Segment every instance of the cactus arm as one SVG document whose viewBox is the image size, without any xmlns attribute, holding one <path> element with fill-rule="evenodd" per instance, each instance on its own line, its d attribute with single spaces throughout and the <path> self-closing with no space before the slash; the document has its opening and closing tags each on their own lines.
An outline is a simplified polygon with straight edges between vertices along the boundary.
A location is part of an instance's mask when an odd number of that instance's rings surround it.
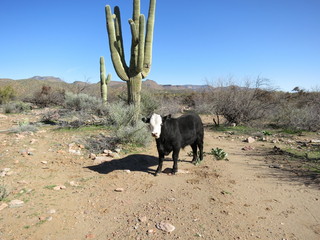
<svg viewBox="0 0 320 240">
<path fill-rule="evenodd" d="M 115 26 L 115 30 L 116 38 L 119 49 L 119 53 L 124 65 L 126 64 L 124 60 L 125 60 L 125 56 L 124 52 L 123 41 L 122 33 L 121 20 L 120 10 L 118 6 L 117 5 L 114 9 L 114 13 L 116 16 L 114 24 Z"/>
<path fill-rule="evenodd" d="M 105 78 L 106 80 L 105 75 L 105 65 L 104 58 L 102 55 L 100 58 L 100 83 L 103 84 L 105 83 Z"/>
<path fill-rule="evenodd" d="M 133 5 L 133 20 L 137 26 L 139 24 L 140 10 L 140 0 L 134 0 Z"/>
<path fill-rule="evenodd" d="M 144 59 L 145 37 L 145 19 L 144 15 L 141 14 L 139 20 L 140 21 L 139 26 L 139 37 L 138 54 L 138 59 L 136 71 L 138 72 L 142 72 L 143 68 Z"/>
<path fill-rule="evenodd" d="M 105 8 L 107 23 L 107 28 L 109 39 L 109 44 L 111 55 L 112 61 L 117 74 L 122 80 L 127 81 L 129 80 L 129 77 L 127 73 L 128 72 L 128 68 L 125 63 L 125 61 L 119 52 L 120 51 L 116 37 L 116 34 L 114 21 L 113 17 L 117 15 L 112 15 L 110 6 L 108 4 Z M 118 21 L 120 21 L 119 18 Z"/>
<path fill-rule="evenodd" d="M 132 41 L 135 47 L 138 44 L 139 40 L 138 34 L 135 22 L 131 19 L 129 19 L 129 22 L 131 30 L 132 37 Z"/>
<path fill-rule="evenodd" d="M 150 0 L 150 3 L 148 16 L 146 33 L 145 48 L 145 52 L 143 68 L 142 74 L 144 79 L 147 75 L 148 75 L 151 69 L 152 57 L 152 50 L 153 36 L 154 28 L 155 14 L 156 0 Z"/>
<path fill-rule="evenodd" d="M 106 103 L 107 101 L 107 86 L 106 75 L 105 71 L 106 73 L 105 67 L 104 58 L 102 55 L 100 58 L 100 76 L 101 92 L 101 96 L 103 103 Z"/>
<path fill-rule="evenodd" d="M 111 80 L 112 75 L 110 74 L 108 74 L 106 80 L 106 84 L 108 84 Z"/>
</svg>

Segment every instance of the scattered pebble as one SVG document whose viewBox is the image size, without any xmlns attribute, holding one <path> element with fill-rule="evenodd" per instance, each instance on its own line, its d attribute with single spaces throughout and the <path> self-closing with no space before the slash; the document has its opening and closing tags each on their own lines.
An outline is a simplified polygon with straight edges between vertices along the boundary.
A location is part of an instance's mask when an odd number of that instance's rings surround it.
<svg viewBox="0 0 320 240">
<path fill-rule="evenodd" d="M 70 186 L 77 187 L 80 185 L 78 183 L 74 181 L 71 181 L 69 182 Z"/>
<path fill-rule="evenodd" d="M 254 147 L 248 146 L 246 146 L 241 149 L 242 150 L 247 151 L 254 150 Z"/>
<path fill-rule="evenodd" d="M 124 188 L 117 188 L 113 191 L 119 192 L 123 192 L 124 190 Z"/>
<path fill-rule="evenodd" d="M 246 143 L 247 142 L 250 144 L 256 141 L 255 140 L 253 137 L 249 137 L 246 139 Z"/>
<path fill-rule="evenodd" d="M 18 199 L 10 201 L 9 206 L 10 208 L 14 208 L 21 207 L 24 205 L 24 202 L 20 200 L 16 200 Z"/>
<path fill-rule="evenodd" d="M 8 208 L 8 204 L 6 203 L 2 203 L 0 206 L 0 211 L 6 208 L 7 206 Z"/>
<path fill-rule="evenodd" d="M 55 214 L 56 212 L 56 210 L 54 209 L 50 209 L 48 212 L 48 214 Z"/>
<path fill-rule="evenodd" d="M 140 222 L 146 222 L 147 221 L 147 217 L 145 216 L 141 217 L 138 219 Z"/>
<path fill-rule="evenodd" d="M 65 189 L 67 188 L 63 185 L 58 185 L 56 186 L 52 189 L 57 191 L 60 190 Z"/>
<path fill-rule="evenodd" d="M 162 221 L 155 226 L 160 230 L 170 233 L 175 230 L 175 226 L 174 226 L 171 224 L 167 222 L 163 221 Z"/>
</svg>

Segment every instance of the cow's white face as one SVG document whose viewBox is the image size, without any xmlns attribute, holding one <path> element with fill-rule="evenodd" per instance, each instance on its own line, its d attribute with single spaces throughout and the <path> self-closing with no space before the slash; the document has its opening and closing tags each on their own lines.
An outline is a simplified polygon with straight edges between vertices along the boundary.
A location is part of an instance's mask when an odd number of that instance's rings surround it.
<svg viewBox="0 0 320 240">
<path fill-rule="evenodd" d="M 152 136 L 156 138 L 157 139 L 159 138 L 161 133 L 162 117 L 159 115 L 154 113 L 151 117 L 150 120 L 150 124 L 151 132 Z"/>
</svg>

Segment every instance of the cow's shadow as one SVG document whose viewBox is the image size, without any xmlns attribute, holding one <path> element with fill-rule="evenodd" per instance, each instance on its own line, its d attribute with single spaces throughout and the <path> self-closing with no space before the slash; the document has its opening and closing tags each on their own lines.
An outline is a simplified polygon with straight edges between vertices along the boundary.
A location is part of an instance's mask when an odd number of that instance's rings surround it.
<svg viewBox="0 0 320 240">
<path fill-rule="evenodd" d="M 120 159 L 115 159 L 111 161 L 101 163 L 101 164 L 84 167 L 96 172 L 97 172 L 101 174 L 108 174 L 116 170 L 121 170 L 140 171 L 154 174 L 155 170 L 150 167 L 158 165 L 158 158 L 153 156 L 141 154 L 133 154 Z"/>
</svg>

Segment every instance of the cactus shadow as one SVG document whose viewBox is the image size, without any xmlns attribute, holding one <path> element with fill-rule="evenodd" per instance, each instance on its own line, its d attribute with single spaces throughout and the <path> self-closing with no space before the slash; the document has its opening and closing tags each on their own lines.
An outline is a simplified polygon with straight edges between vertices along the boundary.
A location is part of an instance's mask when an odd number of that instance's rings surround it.
<svg viewBox="0 0 320 240">
<path fill-rule="evenodd" d="M 133 154 L 120 159 L 115 159 L 111 161 L 101 163 L 101 164 L 84 167 L 86 168 L 99 173 L 102 174 L 108 174 L 116 170 L 123 170 L 138 171 L 150 173 L 155 173 L 155 169 L 151 169 L 152 166 L 157 166 L 158 164 L 158 158 L 153 156 L 141 154 Z"/>
</svg>

